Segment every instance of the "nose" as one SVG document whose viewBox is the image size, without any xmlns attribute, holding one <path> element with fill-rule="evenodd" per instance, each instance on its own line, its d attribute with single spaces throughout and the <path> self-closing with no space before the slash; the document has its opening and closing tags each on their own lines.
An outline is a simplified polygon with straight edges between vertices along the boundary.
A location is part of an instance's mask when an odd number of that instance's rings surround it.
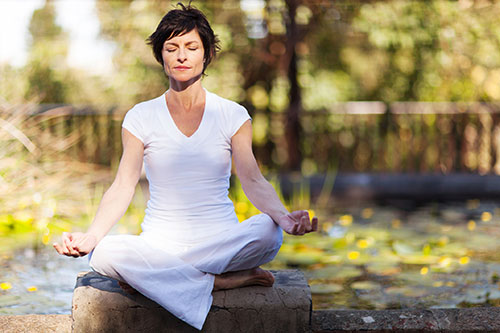
<svg viewBox="0 0 500 333">
<path fill-rule="evenodd" d="M 182 63 L 185 61 L 186 61 L 186 53 L 185 49 L 181 47 L 182 48 L 179 48 L 177 56 L 178 57 L 178 61 Z"/>
</svg>

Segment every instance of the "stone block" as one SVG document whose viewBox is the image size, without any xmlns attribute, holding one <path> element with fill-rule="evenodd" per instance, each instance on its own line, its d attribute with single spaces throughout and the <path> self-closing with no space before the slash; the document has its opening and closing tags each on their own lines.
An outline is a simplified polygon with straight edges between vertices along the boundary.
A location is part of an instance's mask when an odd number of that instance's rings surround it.
<svg viewBox="0 0 500 333">
<path fill-rule="evenodd" d="M 500 307 L 477 307 L 475 308 L 435 309 L 416 309 L 372 310 L 316 310 L 312 312 L 311 331 L 315 333 L 344 332 L 463 332 L 500 332 Z"/>
<path fill-rule="evenodd" d="M 47 333 L 51 332 L 56 333 L 66 333 L 71 332 L 71 320 L 70 315 L 0 315 L 0 332 L 5 333 L 10 333 L 29 332 L 38 333 L 40 332 Z"/>
<path fill-rule="evenodd" d="M 201 332 L 305 332 L 309 331 L 312 304 L 310 290 L 304 275 L 298 270 L 271 271 L 275 277 L 275 283 L 273 287 L 252 286 L 235 289 L 213 292 L 213 305 Z M 172 315 L 155 302 L 138 293 L 131 295 L 122 291 L 116 280 L 98 274 L 94 272 L 79 273 L 74 291 L 72 308 L 73 332 L 199 332 L 197 330 Z"/>
</svg>

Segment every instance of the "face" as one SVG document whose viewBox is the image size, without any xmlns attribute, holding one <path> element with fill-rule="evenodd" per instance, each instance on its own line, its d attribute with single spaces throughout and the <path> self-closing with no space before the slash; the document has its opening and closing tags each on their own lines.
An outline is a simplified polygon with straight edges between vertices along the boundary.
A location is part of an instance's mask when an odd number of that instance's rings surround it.
<svg viewBox="0 0 500 333">
<path fill-rule="evenodd" d="M 196 29 L 194 29 L 189 32 L 181 35 L 179 35 L 165 41 L 162 52 L 165 74 L 171 79 L 183 82 L 200 76 L 203 70 L 204 64 L 204 50 L 202 41 Z"/>
</svg>

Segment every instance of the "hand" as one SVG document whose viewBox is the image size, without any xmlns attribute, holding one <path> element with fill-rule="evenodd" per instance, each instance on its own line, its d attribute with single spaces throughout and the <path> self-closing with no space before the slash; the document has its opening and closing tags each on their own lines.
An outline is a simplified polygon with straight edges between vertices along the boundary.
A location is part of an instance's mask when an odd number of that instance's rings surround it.
<svg viewBox="0 0 500 333">
<path fill-rule="evenodd" d="M 317 231 L 318 227 L 318 218 L 314 216 L 311 222 L 308 211 L 304 210 L 300 210 L 298 211 L 294 211 L 290 213 L 283 215 L 279 217 L 277 222 L 282 228 L 286 233 L 294 235 L 303 235 L 306 233 Z"/>
<path fill-rule="evenodd" d="M 77 257 L 84 256 L 91 252 L 97 244 L 97 238 L 93 234 L 85 233 L 78 232 L 72 233 L 63 232 L 62 237 L 62 245 L 55 243 L 53 245 L 56 250 L 59 254 L 68 256 Z"/>
</svg>

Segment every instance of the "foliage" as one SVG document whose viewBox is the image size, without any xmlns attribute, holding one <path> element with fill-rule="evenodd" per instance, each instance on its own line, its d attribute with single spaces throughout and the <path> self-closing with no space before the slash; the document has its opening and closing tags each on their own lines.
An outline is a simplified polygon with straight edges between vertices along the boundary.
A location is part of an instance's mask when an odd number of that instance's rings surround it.
<svg viewBox="0 0 500 333">
<path fill-rule="evenodd" d="M 22 246 L 28 241 L 32 241 L 35 248 L 50 241 L 52 233 L 60 234 L 64 230 L 69 231 L 74 226 L 86 221 L 93 212 L 85 211 L 89 206 L 80 204 L 87 198 L 93 198 L 95 194 L 90 192 L 92 184 L 103 181 L 109 177 L 109 171 L 92 164 L 76 162 L 64 153 L 77 139 L 74 132 L 55 139 L 55 135 L 45 129 L 50 122 L 54 125 L 58 118 L 41 120 L 34 113 L 32 106 L 25 105 L 17 107 L 0 107 L 0 191 L 5 194 L 14 194 L 0 196 L 0 237 L 2 237 L 1 247 Z"/>
</svg>

